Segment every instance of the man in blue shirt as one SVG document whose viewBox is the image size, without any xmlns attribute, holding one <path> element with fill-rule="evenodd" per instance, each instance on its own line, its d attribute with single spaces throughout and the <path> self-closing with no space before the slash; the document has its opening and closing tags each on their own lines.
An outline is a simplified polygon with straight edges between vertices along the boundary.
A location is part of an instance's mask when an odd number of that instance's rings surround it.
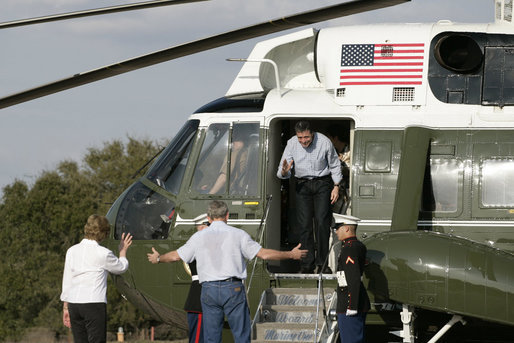
<svg viewBox="0 0 514 343">
<path fill-rule="evenodd" d="M 148 260 L 152 263 L 183 261 L 189 263 L 196 259 L 199 281 L 202 285 L 201 300 L 204 322 L 204 339 L 208 342 L 221 342 L 224 316 L 226 316 L 234 337 L 234 341 L 243 343 L 250 342 L 251 327 L 249 310 L 244 287 L 242 281 L 247 277 L 246 266 L 246 260 L 252 259 L 256 256 L 264 260 L 300 259 L 306 255 L 307 250 L 300 250 L 300 244 L 290 251 L 281 251 L 263 248 L 244 231 L 227 225 L 229 213 L 227 205 L 222 201 L 215 200 L 209 204 L 207 215 L 209 227 L 197 232 L 179 249 L 160 255 L 152 246 L 152 253 L 147 254 Z"/>
<path fill-rule="evenodd" d="M 323 266 L 329 251 L 329 245 L 331 218 L 331 204 L 335 203 L 339 196 L 339 186 L 342 179 L 340 164 L 337 153 L 331 141 L 324 135 L 311 129 L 310 123 L 306 121 L 298 121 L 295 126 L 296 135 L 289 139 L 283 153 L 277 172 L 277 176 L 282 179 L 291 178 L 293 169 L 296 182 L 296 214 L 301 246 L 308 250 L 307 257 L 301 260 L 301 273 L 313 273 L 317 264 L 319 270 Z M 317 250 L 316 257 L 314 253 L 313 218 L 315 222 Z M 327 265 L 323 271 L 323 273 L 333 273 Z"/>
</svg>

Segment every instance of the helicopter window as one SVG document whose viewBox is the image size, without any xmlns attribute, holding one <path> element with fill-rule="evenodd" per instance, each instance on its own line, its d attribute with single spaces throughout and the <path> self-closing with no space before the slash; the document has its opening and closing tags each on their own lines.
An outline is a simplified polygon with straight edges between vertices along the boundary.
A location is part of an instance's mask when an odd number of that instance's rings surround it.
<svg viewBox="0 0 514 343">
<path fill-rule="evenodd" d="M 463 165 L 460 161 L 449 159 L 430 159 L 430 174 L 425 176 L 422 203 L 422 207 L 423 211 L 432 212 L 455 212 L 458 210 L 459 198 L 459 187 L 462 187 L 462 177 Z"/>
<path fill-rule="evenodd" d="M 484 207 L 510 207 L 514 206 L 514 160 L 489 159 L 482 162 L 481 171 L 481 202 Z"/>
<path fill-rule="evenodd" d="M 366 142 L 366 155 L 365 172 L 383 172 L 387 173 L 391 171 L 392 142 Z"/>
<path fill-rule="evenodd" d="M 258 189 L 259 151 L 259 123 L 239 123 L 233 125 L 232 135 L 230 171 L 229 195 L 242 195 L 253 196 L 258 195 Z"/>
<path fill-rule="evenodd" d="M 180 130 L 161 156 L 162 156 L 154 165 L 150 170 L 148 174 L 149 179 L 173 194 L 177 194 L 179 190 L 194 140 L 194 136 L 199 124 L 199 120 L 192 120 L 187 122 L 181 130 Z"/>
<path fill-rule="evenodd" d="M 227 194 L 231 196 L 258 196 L 259 146 L 259 123 L 234 123 L 231 135 L 231 144 L 229 144 L 229 124 L 212 124 L 207 131 L 193 181 L 192 190 L 202 194 L 214 194 L 218 195 Z"/>
<path fill-rule="evenodd" d="M 221 174 L 227 175 L 227 157 L 229 141 L 228 138 L 229 124 L 212 124 L 208 128 L 202 148 L 193 179 L 192 189 L 198 193 L 207 194 L 221 194 L 225 193 L 226 185 L 217 181 Z"/>
<path fill-rule="evenodd" d="M 115 224 L 115 231 L 114 238 L 119 240 L 123 232 L 131 233 L 136 240 L 145 240 L 166 239 L 169 233 L 170 219 L 173 215 L 175 207 L 175 203 L 152 190 L 140 182 L 138 182 L 131 187 L 120 205 Z"/>
</svg>

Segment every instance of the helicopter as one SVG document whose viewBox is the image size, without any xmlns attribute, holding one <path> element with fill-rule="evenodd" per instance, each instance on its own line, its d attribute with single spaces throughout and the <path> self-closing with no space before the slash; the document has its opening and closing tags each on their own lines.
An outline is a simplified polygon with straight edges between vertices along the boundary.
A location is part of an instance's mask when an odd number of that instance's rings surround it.
<svg viewBox="0 0 514 343">
<path fill-rule="evenodd" d="M 434 24 L 391 24 L 307 29 L 259 42 L 244 63 L 226 96 L 200 107 L 188 120 L 144 176 L 118 197 L 107 215 L 113 227 L 107 246 L 114 247 L 122 232 L 130 232 L 135 238 L 132 256 L 143 255 L 154 245 L 160 251 L 174 250 L 195 233 L 193 218 L 202 213 L 213 198 L 226 201 L 230 209 L 229 224 L 244 229 L 268 248 L 283 249 L 294 240 L 294 180 L 282 181 L 274 177 L 286 139 L 294 135 L 294 122 L 307 118 L 320 133 L 336 126 L 349 143 L 351 156 L 347 203 L 339 211 L 360 217 L 358 236 L 367 245 L 369 262 L 364 280 L 374 306 L 366 325 L 377 332 L 395 332 L 402 342 L 437 341 L 457 330 L 462 341 L 473 341 L 482 330 L 487 332 L 480 341 L 509 341 L 514 322 L 513 287 L 514 215 L 514 160 L 512 71 L 514 44 L 511 2 L 497 0 L 495 24 L 455 24 L 445 20 Z M 161 320 L 185 327 L 185 317 L 180 309 L 191 280 L 182 264 L 149 266 L 145 260 L 129 257 L 131 264 L 128 274 L 114 278 L 117 287 L 133 303 Z M 250 266 L 249 303 L 263 313 L 260 303 L 267 289 L 320 289 L 320 278 L 333 285 L 331 276 L 300 275 L 294 263 L 261 263 Z M 140 67 L 146 58 L 103 68 L 0 99 L 0 107 L 6 107 L 66 88 Z M 229 161 L 237 138 L 243 136 L 248 156 L 245 172 L 235 176 Z M 367 10 L 404 1 L 356 1 L 339 5 L 342 12 Z M 213 188 L 222 169 L 227 178 L 222 188 Z M 334 338 L 329 333 L 318 338 L 328 342 Z M 160 56 L 176 53 L 170 50 L 156 53 Z M 321 12 L 337 15 L 333 8 Z"/>
</svg>

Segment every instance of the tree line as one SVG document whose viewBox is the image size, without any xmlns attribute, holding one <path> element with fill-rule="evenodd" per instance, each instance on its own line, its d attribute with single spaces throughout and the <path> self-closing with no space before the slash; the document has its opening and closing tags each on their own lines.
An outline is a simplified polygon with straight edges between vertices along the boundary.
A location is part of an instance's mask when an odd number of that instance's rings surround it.
<svg viewBox="0 0 514 343">
<path fill-rule="evenodd" d="M 43 171 L 31 186 L 20 179 L 3 188 L 3 195 L 0 204 L 0 341 L 19 341 L 28 330 L 39 326 L 55 333 L 56 340 L 66 335 L 68 329 L 62 325 L 62 305 L 60 298 L 63 267 L 66 250 L 82 239 L 84 225 L 88 216 L 93 213 L 105 214 L 116 198 L 134 181 L 133 174 L 157 153 L 159 146 L 156 142 L 128 137 L 128 143 L 117 140 L 107 142 L 100 148 L 89 148 L 80 165 L 68 160 L 60 162 L 54 170 Z M 108 288 L 108 331 L 116 331 L 120 325 L 127 331 L 134 332 L 156 324 L 150 317 L 142 313 L 121 297 L 109 279 Z M 170 335 L 182 334 L 175 332 Z"/>
</svg>

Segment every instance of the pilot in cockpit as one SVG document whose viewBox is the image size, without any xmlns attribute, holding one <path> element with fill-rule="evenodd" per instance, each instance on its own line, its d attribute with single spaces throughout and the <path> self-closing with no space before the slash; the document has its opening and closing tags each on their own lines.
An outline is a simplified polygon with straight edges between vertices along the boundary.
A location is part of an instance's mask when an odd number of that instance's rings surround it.
<svg viewBox="0 0 514 343">
<path fill-rule="evenodd" d="M 232 137 L 230 167 L 230 189 L 235 188 L 238 182 L 245 173 L 248 159 L 248 146 L 245 139 L 245 134 L 244 130 L 234 130 Z M 225 186 L 227 179 L 227 157 L 226 155 L 221 166 L 218 177 L 208 193 L 211 194 L 219 194 L 224 192 Z"/>
</svg>

